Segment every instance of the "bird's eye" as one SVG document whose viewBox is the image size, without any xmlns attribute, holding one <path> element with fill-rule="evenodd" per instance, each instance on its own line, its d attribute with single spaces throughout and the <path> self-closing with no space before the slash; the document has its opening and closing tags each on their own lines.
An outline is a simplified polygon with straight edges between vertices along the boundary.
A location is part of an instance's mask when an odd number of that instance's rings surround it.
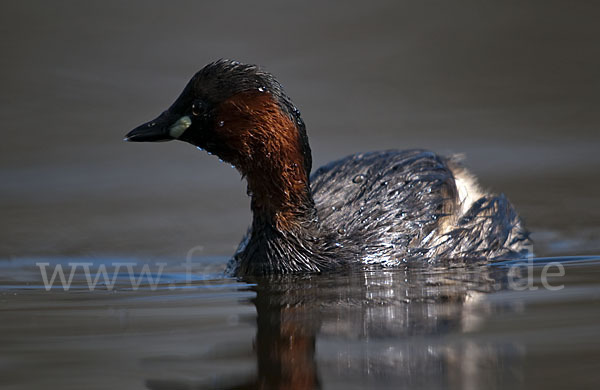
<svg viewBox="0 0 600 390">
<path fill-rule="evenodd" d="M 195 116 L 197 116 L 201 114 L 202 112 L 203 105 L 201 101 L 195 101 L 192 105 L 192 114 Z"/>
</svg>

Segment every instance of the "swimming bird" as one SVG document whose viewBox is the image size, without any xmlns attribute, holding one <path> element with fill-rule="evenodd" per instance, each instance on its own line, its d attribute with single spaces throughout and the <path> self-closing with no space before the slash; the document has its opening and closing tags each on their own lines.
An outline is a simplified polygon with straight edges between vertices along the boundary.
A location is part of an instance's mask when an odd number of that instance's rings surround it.
<svg viewBox="0 0 600 390">
<path fill-rule="evenodd" d="M 195 74 L 172 105 L 156 118 L 130 131 L 124 140 L 133 142 L 184 141 L 208 152 L 233 165 L 246 180 L 253 218 L 248 232 L 228 265 L 231 275 L 322 272 L 353 264 L 391 266 L 413 261 L 465 260 L 470 259 L 491 261 L 522 256 L 530 242 L 522 221 L 505 196 L 487 193 L 456 158 L 441 156 L 426 150 L 390 150 L 355 154 L 330 163 L 311 174 L 312 158 L 305 125 L 300 113 L 274 77 L 259 67 L 229 60 L 219 60 L 207 65 Z"/>
</svg>

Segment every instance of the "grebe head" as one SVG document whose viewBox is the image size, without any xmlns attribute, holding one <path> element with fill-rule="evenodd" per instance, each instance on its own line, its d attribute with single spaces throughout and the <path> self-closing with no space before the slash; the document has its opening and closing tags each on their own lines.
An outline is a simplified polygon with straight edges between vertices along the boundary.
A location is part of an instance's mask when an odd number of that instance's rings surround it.
<svg viewBox="0 0 600 390">
<path fill-rule="evenodd" d="M 302 154 L 304 168 L 309 174 L 311 166 L 310 151 L 304 125 L 299 112 L 284 93 L 282 87 L 271 75 L 255 66 L 228 60 L 219 60 L 206 66 L 194 75 L 175 102 L 165 111 L 155 119 L 136 128 L 127 134 L 125 140 L 132 142 L 155 142 L 177 140 L 188 142 L 234 165 L 244 173 L 255 164 L 262 163 L 259 157 L 274 158 L 271 148 L 292 149 Z"/>
<path fill-rule="evenodd" d="M 304 124 L 299 113 L 273 76 L 255 66 L 228 60 L 220 60 L 206 66 L 194 75 L 175 102 L 157 118 L 138 127 L 127 134 L 125 140 L 136 142 L 151 142 L 175 140 L 185 141 L 207 151 L 234 166 L 247 178 L 249 190 L 253 195 L 253 209 L 270 219 L 304 205 L 312 206 L 308 181 L 311 168 L 311 154 Z"/>
</svg>

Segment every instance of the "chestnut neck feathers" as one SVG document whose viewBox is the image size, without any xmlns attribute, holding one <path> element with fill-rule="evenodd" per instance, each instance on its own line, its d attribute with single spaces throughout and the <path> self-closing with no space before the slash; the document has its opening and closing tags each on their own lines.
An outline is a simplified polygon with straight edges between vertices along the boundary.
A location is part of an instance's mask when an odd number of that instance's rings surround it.
<svg viewBox="0 0 600 390">
<path fill-rule="evenodd" d="M 254 224 L 267 224 L 281 231 L 291 230 L 314 217 L 314 203 L 311 196 L 309 180 L 310 168 L 307 164 L 310 159 L 310 150 L 307 142 L 302 139 L 303 125 L 295 108 L 291 115 L 285 111 L 287 101 L 277 102 L 277 97 L 264 90 L 258 90 L 237 94 L 221 103 L 218 107 L 216 117 L 220 141 L 228 145 L 227 151 L 221 151 L 221 157 L 235 165 L 246 178 L 248 183 L 248 191 L 252 198 L 251 205 L 254 217 Z"/>
</svg>

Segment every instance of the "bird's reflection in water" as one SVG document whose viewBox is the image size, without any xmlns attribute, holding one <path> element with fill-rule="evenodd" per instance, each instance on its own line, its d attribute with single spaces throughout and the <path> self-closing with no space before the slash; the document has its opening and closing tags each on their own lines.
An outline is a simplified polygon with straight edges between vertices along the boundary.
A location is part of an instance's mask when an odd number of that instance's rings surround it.
<svg viewBox="0 0 600 390">
<path fill-rule="evenodd" d="M 475 389 L 518 384 L 523 352 L 517 344 L 480 335 L 480 327 L 492 315 L 498 315 L 498 310 L 514 310 L 509 306 L 496 307 L 485 303 L 485 295 L 506 288 L 506 274 L 503 269 L 487 266 L 419 267 L 409 266 L 403 269 L 385 270 L 364 270 L 332 275 L 276 276 L 247 279 L 256 293 L 253 303 L 257 312 L 257 331 L 254 343 L 258 371 L 253 379 L 227 387 L 238 389 L 312 389 L 324 387 L 347 388 L 400 388 L 428 388 L 444 386 Z"/>
</svg>

